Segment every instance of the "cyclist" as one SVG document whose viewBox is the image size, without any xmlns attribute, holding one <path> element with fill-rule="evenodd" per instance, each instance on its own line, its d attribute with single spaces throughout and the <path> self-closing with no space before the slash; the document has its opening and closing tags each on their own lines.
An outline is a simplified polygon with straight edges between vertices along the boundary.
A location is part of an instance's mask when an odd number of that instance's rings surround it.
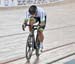
<svg viewBox="0 0 75 64">
<path fill-rule="evenodd" d="M 35 5 L 32 5 L 30 6 L 28 11 L 26 11 L 25 18 L 23 25 L 24 27 L 26 23 L 27 25 L 28 20 L 30 22 L 28 23 L 32 26 L 29 26 L 29 31 L 33 30 L 32 29 L 33 24 L 37 22 L 39 22 L 39 24 L 41 28 L 39 30 L 38 36 L 40 43 L 40 49 L 42 52 L 43 46 L 44 35 L 43 32 L 44 31 L 46 24 L 46 14 L 44 10 L 43 8 L 42 10 L 42 8 Z M 23 29 L 24 31 L 24 28 Z"/>
</svg>

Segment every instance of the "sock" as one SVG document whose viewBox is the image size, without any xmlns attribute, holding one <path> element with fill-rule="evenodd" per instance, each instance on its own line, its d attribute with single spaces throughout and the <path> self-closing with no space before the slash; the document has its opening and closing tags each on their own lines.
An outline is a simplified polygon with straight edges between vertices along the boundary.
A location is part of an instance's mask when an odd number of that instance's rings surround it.
<svg viewBox="0 0 75 64">
<path fill-rule="evenodd" d="M 43 43 L 40 43 L 40 48 L 44 49 L 43 48 Z"/>
</svg>

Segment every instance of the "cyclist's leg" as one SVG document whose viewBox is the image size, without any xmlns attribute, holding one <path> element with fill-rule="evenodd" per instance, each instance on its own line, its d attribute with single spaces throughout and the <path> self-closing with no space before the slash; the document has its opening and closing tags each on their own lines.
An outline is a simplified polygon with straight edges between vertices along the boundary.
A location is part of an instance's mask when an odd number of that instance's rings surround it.
<svg viewBox="0 0 75 64">
<path fill-rule="evenodd" d="M 29 31 L 31 32 L 32 31 L 32 27 L 35 22 L 35 19 L 34 18 L 30 18 L 29 23 L 31 26 L 29 26 Z"/>
<path fill-rule="evenodd" d="M 41 29 L 40 27 L 38 34 L 38 38 L 40 42 L 40 48 L 43 48 L 43 43 L 44 37 L 43 30 L 44 32 L 44 27 L 42 27 Z"/>
<path fill-rule="evenodd" d="M 44 34 L 43 34 L 43 31 L 44 31 L 46 25 L 46 17 L 45 17 L 45 22 L 42 23 L 40 22 L 40 24 L 42 24 L 43 26 L 39 29 L 38 36 L 40 42 L 40 48 L 43 48 L 43 40 L 44 40 Z M 44 25 L 43 24 L 44 24 Z"/>
</svg>

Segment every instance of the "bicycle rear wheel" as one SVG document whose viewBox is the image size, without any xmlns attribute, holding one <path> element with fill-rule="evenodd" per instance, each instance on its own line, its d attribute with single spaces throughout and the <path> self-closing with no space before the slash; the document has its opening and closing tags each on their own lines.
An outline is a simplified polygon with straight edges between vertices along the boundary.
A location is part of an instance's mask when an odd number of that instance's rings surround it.
<svg viewBox="0 0 75 64">
<path fill-rule="evenodd" d="M 29 61 L 32 55 L 33 49 L 33 36 L 32 38 L 29 34 L 26 45 L 26 59 Z"/>
</svg>

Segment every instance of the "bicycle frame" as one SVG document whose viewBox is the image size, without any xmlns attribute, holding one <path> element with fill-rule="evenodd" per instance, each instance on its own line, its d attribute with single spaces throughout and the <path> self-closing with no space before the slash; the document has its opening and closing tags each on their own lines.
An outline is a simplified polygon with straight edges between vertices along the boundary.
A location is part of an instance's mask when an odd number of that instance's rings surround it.
<svg viewBox="0 0 75 64">
<path fill-rule="evenodd" d="M 39 28 L 38 25 L 33 25 L 32 30 L 30 33 L 27 40 L 27 45 L 26 45 L 26 58 L 27 58 L 27 60 L 30 60 L 30 58 L 31 58 L 33 50 L 34 51 L 34 48 L 36 50 L 36 55 L 38 57 L 39 56 L 39 45 L 38 42 L 40 43 L 38 40 L 40 40 L 38 39 L 38 30 L 39 30 Z M 35 30 L 37 30 L 37 34 L 36 34 L 36 40 L 34 35 L 35 35 L 34 32 Z M 29 49 L 27 53 L 27 47 L 29 47 Z M 27 26 L 30 26 L 30 25 L 27 25 Z M 31 39 L 33 40 L 31 41 Z M 38 27 L 38 28 L 37 28 Z M 29 40 L 30 40 L 30 41 Z M 29 42 L 28 41 L 29 41 Z M 30 45 L 29 45 L 30 44 Z M 28 54 L 29 53 L 29 54 Z M 29 56 L 28 56 L 29 55 Z"/>
</svg>

